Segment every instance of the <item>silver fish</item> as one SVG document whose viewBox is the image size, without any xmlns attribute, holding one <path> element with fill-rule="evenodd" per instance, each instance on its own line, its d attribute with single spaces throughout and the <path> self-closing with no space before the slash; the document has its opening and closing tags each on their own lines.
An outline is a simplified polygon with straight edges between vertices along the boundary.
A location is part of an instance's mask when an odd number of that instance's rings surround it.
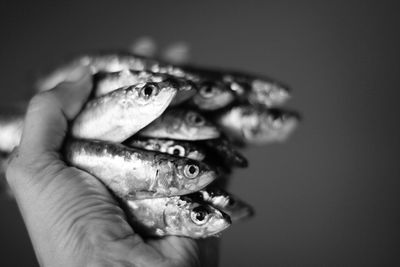
<svg viewBox="0 0 400 267">
<path fill-rule="evenodd" d="M 139 83 L 143 83 L 154 82 L 158 83 L 170 80 L 174 80 L 180 83 L 180 86 L 176 86 L 179 88 L 178 94 L 182 91 L 188 91 L 193 95 L 197 92 L 195 91 L 196 87 L 195 84 L 190 81 L 185 79 L 172 76 L 168 74 L 162 73 L 156 73 L 149 71 L 137 71 L 128 69 L 130 70 L 123 70 L 118 72 L 106 73 L 100 73 L 95 76 L 95 89 L 94 91 L 96 96 L 104 95 L 119 88 L 129 86 L 135 85 Z M 180 102 L 181 100 L 176 101 L 175 97 L 173 101 Z M 190 93 L 185 93 L 186 95 Z"/>
<path fill-rule="evenodd" d="M 89 66 L 93 74 L 105 72 L 107 73 L 114 72 L 144 71 L 148 71 L 161 74 L 166 74 L 185 79 L 199 85 L 199 91 L 191 90 L 195 87 L 189 87 L 181 88 L 172 102 L 173 105 L 184 102 L 195 94 L 195 98 L 193 99 L 192 103 L 202 110 L 214 110 L 225 106 L 234 100 L 234 95 L 230 89 L 223 83 L 205 76 L 200 72 L 196 72 L 155 59 L 124 52 L 113 52 L 109 53 L 103 53 L 91 54 L 82 56 L 63 66 L 58 68 L 45 77 L 41 79 L 37 82 L 37 91 L 49 90 L 65 80 L 67 74 L 78 66 Z"/>
<path fill-rule="evenodd" d="M 121 88 L 98 98 L 89 101 L 81 112 L 74 121 L 72 127 L 72 133 L 74 137 L 81 138 L 120 142 L 125 140 L 147 125 L 161 115 L 171 102 L 177 91 L 177 83 L 169 81 L 165 81 L 158 83 L 141 83 L 134 86 Z"/>
<path fill-rule="evenodd" d="M 126 147 L 119 144 L 97 141 L 73 140 L 66 144 L 64 153 L 67 162 L 74 166 L 86 171 L 97 177 L 113 191 L 118 196 L 124 199 L 138 199 L 182 195 L 197 191 L 201 189 L 216 179 L 217 175 L 215 171 L 205 164 L 189 159 L 177 157 L 170 155 Z"/>
<path fill-rule="evenodd" d="M 163 113 L 160 117 L 138 133 L 140 136 L 156 138 L 164 138 L 180 140 L 204 140 L 217 138 L 221 135 L 215 125 L 205 119 L 202 115 L 195 111 L 191 110 L 175 109 L 170 109 Z"/>
<path fill-rule="evenodd" d="M 222 212 L 212 206 L 194 201 L 187 197 L 171 197 L 167 198 L 147 199 L 131 201 L 127 201 L 128 210 L 130 211 L 135 228 L 139 228 L 143 232 L 148 235 L 155 236 L 161 236 L 172 235 L 183 236 L 193 238 L 204 238 L 218 234 L 230 226 L 231 222 L 229 217 Z"/>
<path fill-rule="evenodd" d="M 207 68 L 203 68 L 195 66 L 185 66 L 181 68 L 186 71 L 194 73 L 204 78 L 208 77 L 209 79 L 224 85 L 234 92 L 238 100 L 245 103 L 249 103 L 255 105 L 264 105 L 268 107 L 281 105 L 289 99 L 291 90 L 289 86 L 279 81 L 268 77 L 231 70 L 222 70 Z"/>
<path fill-rule="evenodd" d="M 267 144 L 273 142 L 281 142 L 285 141 L 298 125 L 299 121 L 299 116 L 297 113 L 275 109 L 268 109 L 258 106 L 242 105 L 240 106 L 236 106 L 220 114 L 216 118 L 216 124 L 229 136 L 240 143 L 251 144 Z"/>
<path fill-rule="evenodd" d="M 199 199 L 199 201 L 203 201 L 210 204 L 230 216 L 232 222 L 235 222 L 250 218 L 254 215 L 254 211 L 252 207 L 241 200 L 237 197 L 215 186 L 208 186 L 208 187 L 192 194 L 190 196 L 195 199 Z"/>
<path fill-rule="evenodd" d="M 205 151 L 200 147 L 192 143 L 183 141 L 166 139 L 144 138 L 136 138 L 138 137 L 127 140 L 124 144 L 130 147 L 134 147 L 147 150 L 170 154 L 175 156 L 184 157 L 195 160 L 199 161 L 203 161 L 206 156 Z"/>
</svg>

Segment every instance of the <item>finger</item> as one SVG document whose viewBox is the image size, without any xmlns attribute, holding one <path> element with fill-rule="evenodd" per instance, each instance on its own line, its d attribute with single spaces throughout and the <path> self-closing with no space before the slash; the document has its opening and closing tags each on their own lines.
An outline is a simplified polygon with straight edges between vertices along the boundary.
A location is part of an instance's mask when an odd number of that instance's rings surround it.
<svg viewBox="0 0 400 267">
<path fill-rule="evenodd" d="M 190 48 L 188 44 L 183 42 L 176 42 L 178 43 L 174 43 L 166 48 L 162 53 L 161 58 L 166 61 L 175 64 L 183 64 L 188 62 L 190 58 Z"/>
<path fill-rule="evenodd" d="M 67 130 L 67 122 L 76 116 L 89 96 L 91 88 L 91 76 L 88 67 L 80 67 L 73 71 L 71 76 L 67 77 L 67 81 L 60 84 L 55 88 L 46 92 L 40 93 L 33 98 L 30 103 L 27 111 L 20 147 L 20 154 L 28 153 L 30 158 L 34 158 L 37 155 L 43 155 L 43 153 L 57 151 L 61 146 Z"/>
<path fill-rule="evenodd" d="M 46 76 L 39 79 L 38 80 L 35 85 L 36 92 L 41 92 L 50 90 L 54 88 L 63 82 L 72 82 L 76 81 L 79 77 L 81 68 L 84 66 L 81 61 L 74 61 L 70 63 L 58 68 Z"/>
<path fill-rule="evenodd" d="M 155 57 L 157 53 L 157 47 L 156 43 L 152 38 L 148 37 L 142 37 L 138 39 L 130 46 L 130 51 L 135 54 L 148 57 Z"/>
</svg>

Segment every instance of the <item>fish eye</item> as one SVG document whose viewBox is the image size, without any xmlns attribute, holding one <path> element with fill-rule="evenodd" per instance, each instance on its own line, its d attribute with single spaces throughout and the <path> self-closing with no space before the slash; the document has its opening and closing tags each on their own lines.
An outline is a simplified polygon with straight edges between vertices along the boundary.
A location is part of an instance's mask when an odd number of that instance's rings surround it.
<svg viewBox="0 0 400 267">
<path fill-rule="evenodd" d="M 185 150 L 182 146 L 178 145 L 174 145 L 176 146 L 173 146 L 169 148 L 168 149 L 168 153 L 176 156 L 184 157 L 185 155 Z"/>
<path fill-rule="evenodd" d="M 187 120 L 189 124 L 196 126 L 203 126 L 205 124 L 205 120 L 200 114 L 193 112 L 189 112 L 187 115 Z"/>
<path fill-rule="evenodd" d="M 157 93 L 158 89 L 156 85 L 152 84 L 146 84 L 141 90 L 140 92 L 142 97 L 145 99 L 149 99 Z"/>
<path fill-rule="evenodd" d="M 190 215 L 191 219 L 195 224 L 200 225 L 206 224 L 210 217 L 210 212 L 208 208 L 204 206 L 198 206 L 194 208 L 193 208 Z"/>
<path fill-rule="evenodd" d="M 200 89 L 200 93 L 202 97 L 206 98 L 210 98 L 214 96 L 216 91 L 216 88 L 211 84 L 204 84 Z"/>
<path fill-rule="evenodd" d="M 192 179 L 197 177 L 200 171 L 198 166 L 194 164 L 189 164 L 184 167 L 184 174 L 187 178 Z"/>
</svg>

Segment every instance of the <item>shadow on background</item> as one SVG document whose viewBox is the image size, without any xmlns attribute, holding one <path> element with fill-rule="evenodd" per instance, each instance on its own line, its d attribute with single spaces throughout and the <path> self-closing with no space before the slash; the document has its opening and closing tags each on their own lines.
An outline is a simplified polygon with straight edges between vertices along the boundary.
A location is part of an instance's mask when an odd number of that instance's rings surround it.
<svg viewBox="0 0 400 267">
<path fill-rule="evenodd" d="M 392 2 L 358 1 L 358 4 L 345 1 L 326 4 L 318 1 L 303 3 L 274 1 L 237 4 L 226 2 L 189 4 L 183 1 L 162 2 L 82 1 L 57 5 L 52 1 L 1 1 L 0 6 L 0 84 L 0 105 L 27 99 L 32 92 L 31 84 L 38 70 L 47 68 L 64 58 L 80 52 L 99 49 L 126 48 L 135 39 L 144 35 L 154 37 L 162 45 L 183 40 L 191 44 L 195 62 L 208 65 L 233 67 L 267 74 L 288 82 L 294 89 L 294 97 L 289 105 L 303 112 L 305 119 L 300 128 L 287 143 L 245 150 L 251 164 L 250 169 L 237 171 L 232 181 L 231 191 L 253 204 L 258 215 L 250 221 L 235 225 L 223 235 L 221 266 L 277 266 L 322 265 L 326 266 L 349 265 L 400 265 L 399 166 L 400 136 L 399 116 L 400 52 L 398 7 Z M 1 199 L 0 246 L 2 251 L 1 266 L 36 266 L 36 261 L 24 226 L 14 203 Z"/>
</svg>

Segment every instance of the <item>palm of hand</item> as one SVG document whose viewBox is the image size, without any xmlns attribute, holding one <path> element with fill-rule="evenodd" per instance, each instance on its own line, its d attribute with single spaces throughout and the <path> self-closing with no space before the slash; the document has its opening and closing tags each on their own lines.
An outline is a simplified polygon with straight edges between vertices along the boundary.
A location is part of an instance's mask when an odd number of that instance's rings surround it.
<svg viewBox="0 0 400 267">
<path fill-rule="evenodd" d="M 75 260 L 78 267 L 83 262 L 89 266 L 129 266 L 133 263 L 140 266 L 212 266 L 217 264 L 217 239 L 213 238 L 196 241 L 188 238 L 173 236 L 155 239 L 144 239 L 133 230 L 126 219 L 124 212 L 110 193 L 101 182 L 89 174 L 73 167 L 68 167 L 61 160 L 55 159 L 49 165 L 48 160 L 36 161 L 34 168 L 42 169 L 31 180 L 40 182 L 28 186 L 37 188 L 31 192 L 41 192 L 41 198 L 46 199 L 51 202 L 41 209 L 46 219 L 46 228 L 59 230 L 49 235 L 60 248 L 62 255 L 53 255 L 59 258 L 65 257 L 65 261 Z M 52 209 L 47 211 L 52 216 L 46 216 L 46 206 Z M 71 252 L 68 248 L 74 248 Z"/>
</svg>

